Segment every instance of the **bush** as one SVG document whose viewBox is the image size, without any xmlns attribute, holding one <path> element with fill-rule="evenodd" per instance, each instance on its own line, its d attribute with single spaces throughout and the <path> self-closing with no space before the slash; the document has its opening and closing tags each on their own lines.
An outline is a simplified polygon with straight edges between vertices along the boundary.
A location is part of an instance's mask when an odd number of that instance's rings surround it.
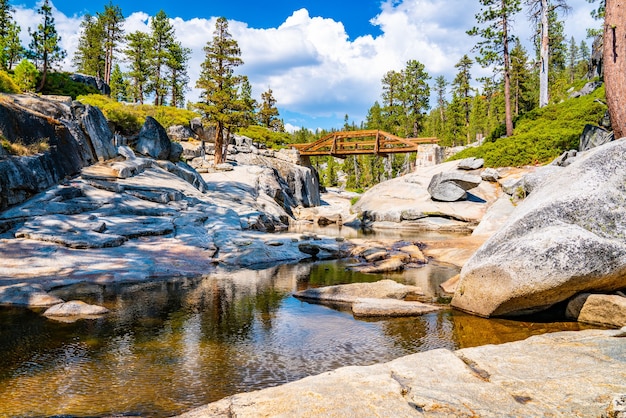
<svg viewBox="0 0 626 418">
<path fill-rule="evenodd" d="M 44 94 L 65 96 L 69 96 L 73 99 L 75 99 L 79 96 L 89 94 L 94 94 L 99 93 L 97 89 L 86 84 L 74 81 L 70 77 L 70 73 L 49 72 L 46 77 L 46 82 L 42 92 Z"/>
<path fill-rule="evenodd" d="M 14 78 L 17 84 L 22 91 L 32 92 L 35 91 L 37 80 L 39 76 L 39 72 L 33 63 L 26 59 L 24 59 L 14 68 Z"/>
<path fill-rule="evenodd" d="M 191 119 L 199 116 L 197 113 L 184 109 L 165 106 L 161 106 L 129 104 L 118 102 L 107 96 L 96 94 L 77 97 L 81 103 L 91 105 L 100 109 L 108 120 L 115 125 L 116 129 L 126 135 L 130 135 L 138 133 L 144 123 L 147 116 L 153 117 L 165 128 L 175 125 L 179 125 L 188 126 Z"/>
<path fill-rule="evenodd" d="M 15 94 L 21 91 L 19 87 L 14 81 L 9 74 L 4 71 L 0 71 L 0 92 L 7 93 Z"/>
<path fill-rule="evenodd" d="M 291 135 L 285 132 L 275 132 L 263 126 L 255 125 L 251 125 L 249 126 L 238 130 L 238 134 L 246 136 L 256 142 L 265 144 L 269 148 L 277 149 L 282 147 L 291 142 Z"/>
<path fill-rule="evenodd" d="M 453 160 L 471 157 L 484 158 L 486 167 L 522 166 L 527 165 L 548 163 L 565 151 L 578 148 L 579 139 L 585 124 L 597 124 L 604 115 L 607 107 L 598 99 L 604 99 L 604 88 L 599 88 L 590 95 L 567 100 L 558 104 L 549 105 L 543 108 L 538 108 L 524 114 L 517 119 L 513 136 L 503 138 L 495 137 L 492 142 L 487 141 L 479 147 L 465 149 L 449 159 Z"/>
</svg>

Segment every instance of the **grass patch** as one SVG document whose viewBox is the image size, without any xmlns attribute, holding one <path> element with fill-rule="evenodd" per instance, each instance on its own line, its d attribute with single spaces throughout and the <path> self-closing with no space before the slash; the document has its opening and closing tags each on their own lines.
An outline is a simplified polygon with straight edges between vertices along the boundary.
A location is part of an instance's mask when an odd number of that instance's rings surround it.
<svg viewBox="0 0 626 418">
<path fill-rule="evenodd" d="M 21 141 L 11 142 L 5 138 L 0 138 L 0 145 L 8 154 L 16 156 L 29 156 L 48 151 L 50 148 L 50 146 L 47 138 L 43 139 L 38 142 L 31 144 L 25 144 Z"/>
<path fill-rule="evenodd" d="M 607 108 L 604 103 L 605 93 L 603 86 L 587 96 L 566 100 L 560 103 L 549 105 L 543 108 L 537 108 L 520 116 L 516 121 L 514 135 L 489 141 L 478 147 L 467 149 L 453 156 L 449 160 L 455 160 L 471 157 L 484 158 L 486 167 L 522 166 L 527 165 L 548 163 L 566 151 L 578 148 L 580 136 L 586 123 L 597 125 L 604 115 Z"/>
<path fill-rule="evenodd" d="M 199 117 L 198 113 L 185 109 L 177 108 L 166 106 L 156 106 L 145 104 L 129 104 L 118 102 L 106 96 L 98 94 L 87 95 L 77 97 L 81 103 L 91 105 L 100 109 L 108 120 L 114 124 L 117 130 L 123 134 L 130 135 L 138 133 L 144 123 L 147 116 L 151 116 L 156 120 L 165 128 L 175 125 L 179 125 L 188 126 L 191 119 Z"/>
</svg>

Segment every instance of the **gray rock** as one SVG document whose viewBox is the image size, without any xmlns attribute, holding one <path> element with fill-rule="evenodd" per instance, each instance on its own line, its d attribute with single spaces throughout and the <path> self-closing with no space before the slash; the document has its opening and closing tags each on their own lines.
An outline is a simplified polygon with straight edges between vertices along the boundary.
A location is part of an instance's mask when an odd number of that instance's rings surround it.
<svg viewBox="0 0 626 418">
<path fill-rule="evenodd" d="M 63 302 L 63 300 L 46 292 L 40 284 L 21 283 L 7 286 L 0 286 L 0 305 L 35 307 L 49 307 Z"/>
<path fill-rule="evenodd" d="M 483 181 L 496 182 L 497 182 L 500 177 L 500 176 L 497 170 L 493 168 L 485 168 L 481 173 L 481 178 Z"/>
<path fill-rule="evenodd" d="M 102 94 L 107 96 L 111 94 L 110 86 L 101 79 L 97 77 L 92 76 L 78 73 L 73 73 L 75 74 L 70 75 L 70 79 L 76 82 L 82 83 L 95 88 Z"/>
<path fill-rule="evenodd" d="M 118 149 L 118 154 L 122 156 L 128 160 L 133 160 L 137 158 L 133 150 L 127 146 L 119 146 Z"/>
<path fill-rule="evenodd" d="M 159 160 L 167 160 L 171 151 L 171 143 L 166 131 L 154 118 L 148 116 L 140 131 L 136 149 L 140 153 Z"/>
<path fill-rule="evenodd" d="M 618 295 L 581 294 L 569 302 L 567 308 L 567 315 L 571 318 L 588 324 L 620 328 L 626 326 L 626 298 Z"/>
<path fill-rule="evenodd" d="M 189 139 L 193 139 L 195 136 L 193 132 L 189 127 L 180 125 L 174 125 L 167 128 L 167 133 L 172 141 L 182 142 L 189 141 Z"/>
<path fill-rule="evenodd" d="M 480 158 L 471 157 L 459 161 L 458 166 L 459 169 L 466 170 L 474 170 L 482 168 L 484 164 L 484 159 Z"/>
<path fill-rule="evenodd" d="M 624 364 L 624 342 L 614 336 L 617 331 L 589 330 L 587 331 L 554 333 L 506 344 L 467 348 L 453 352 L 445 349 L 437 349 L 399 358 L 387 363 L 368 366 L 346 367 L 275 387 L 234 395 L 183 414 L 183 418 L 196 418 L 214 416 L 257 417 L 261 416 L 284 417 L 316 416 L 321 417 L 518 417 L 556 416 L 569 417 L 600 417 L 607 409 L 607 405 L 615 394 L 626 394 L 626 374 Z"/>
<path fill-rule="evenodd" d="M 170 147 L 170 152 L 168 158 L 171 161 L 175 163 L 181 160 L 181 155 L 182 155 L 184 150 L 182 145 L 178 142 L 171 142 Z"/>
<path fill-rule="evenodd" d="M 361 298 L 355 301 L 352 305 L 352 312 L 355 317 L 397 317 L 418 316 L 438 311 L 442 309 L 441 307 L 430 305 L 415 301 L 407 301 L 391 299 Z"/>
<path fill-rule="evenodd" d="M 586 124 L 581 135 L 579 142 L 579 151 L 585 151 L 612 141 L 614 140 L 614 135 L 612 131 L 609 131 L 597 126 Z"/>
<path fill-rule="evenodd" d="M 462 269 L 460 285 L 451 303 L 454 307 L 483 316 L 512 315 L 542 310 L 581 292 L 596 292 L 611 291 L 623 288 L 626 271 L 626 207 L 623 203 L 626 197 L 623 179 L 626 171 L 626 140 L 619 140 L 591 150 L 535 190 L 518 206 L 504 226 L 483 244 Z"/>
<path fill-rule="evenodd" d="M 109 127 L 106 119 L 99 108 L 87 105 L 81 116 L 81 121 L 95 151 L 96 157 L 99 161 L 105 161 L 117 157 L 117 150 L 113 143 L 114 136 Z"/>
<path fill-rule="evenodd" d="M 422 291 L 419 287 L 400 284 L 392 280 L 387 279 L 371 283 L 356 283 L 341 285 L 330 286 L 319 288 L 312 288 L 301 291 L 295 293 L 294 296 L 298 298 L 332 302 L 349 303 L 353 303 L 362 298 L 376 298 L 403 299 L 408 296 L 413 295 L 423 295 Z"/>
<path fill-rule="evenodd" d="M 122 245 L 126 240 L 123 236 L 103 233 L 106 228 L 106 224 L 102 220 L 96 219 L 91 219 L 85 216 L 50 215 L 45 217 L 37 217 L 29 220 L 20 228 L 15 233 L 15 238 L 26 238 L 39 241 L 56 243 L 71 248 L 81 249 L 94 248 L 114 247 Z"/>
<path fill-rule="evenodd" d="M 51 307 L 46 310 L 42 315 L 49 317 L 62 317 L 75 316 L 88 317 L 99 316 L 110 312 L 108 309 L 97 305 L 91 305 L 81 301 L 74 300 L 58 304 Z"/>
<path fill-rule="evenodd" d="M 309 243 L 300 243 L 298 246 L 299 251 L 308 255 L 310 255 L 314 257 L 318 255 L 320 251 L 320 249 L 317 245 Z"/>
<path fill-rule="evenodd" d="M 482 180 L 479 176 L 471 175 L 455 171 L 451 171 L 449 172 L 443 172 L 433 176 L 428 187 L 428 191 L 433 199 L 438 201 L 451 202 L 466 199 L 466 191 L 478 186 Z"/>
<path fill-rule="evenodd" d="M 590 94 L 598 88 L 602 86 L 602 81 L 593 81 L 586 83 L 581 90 L 573 92 L 570 94 L 570 98 L 575 98 L 588 95 Z"/>
</svg>

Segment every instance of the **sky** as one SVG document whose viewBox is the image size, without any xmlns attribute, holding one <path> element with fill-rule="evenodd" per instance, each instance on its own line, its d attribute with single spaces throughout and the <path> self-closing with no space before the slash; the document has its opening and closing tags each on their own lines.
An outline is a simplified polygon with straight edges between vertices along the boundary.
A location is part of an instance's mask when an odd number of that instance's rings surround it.
<svg viewBox="0 0 626 418">
<path fill-rule="evenodd" d="M 203 46 L 212 39 L 216 18 L 222 16 L 229 20 L 229 31 L 240 46 L 244 64 L 237 69 L 239 73 L 248 76 L 253 88 L 253 97 L 260 101 L 261 94 L 271 88 L 286 129 L 290 131 L 304 127 L 312 130 L 342 128 L 346 114 L 350 123 L 360 124 L 366 117 L 368 110 L 381 96 L 381 79 L 387 71 L 401 71 L 408 60 L 419 60 L 433 79 L 441 75 L 450 83 L 456 74 L 455 64 L 466 54 L 473 58 L 472 47 L 477 41 L 465 32 L 475 25 L 475 16 L 480 10 L 479 0 L 274 0 L 270 1 L 220 0 L 189 1 L 155 0 L 148 1 L 112 0 L 113 4 L 120 6 L 125 17 L 125 32 L 129 33 L 139 30 L 149 32 L 149 19 L 162 9 L 171 20 L 178 40 L 192 51 L 188 73 L 191 80 L 187 101 L 197 101 L 200 93 L 194 88 L 204 56 Z M 102 12 L 110 0 L 51 0 L 56 27 L 68 57 L 61 65 L 62 70 L 73 71 L 71 59 L 78 43 L 80 23 L 84 14 Z M 599 27 L 600 23 L 589 17 L 593 5 L 584 0 L 568 0 L 571 11 L 563 16 L 566 38 L 574 37 L 578 44 L 583 40 L 591 46 L 591 40 L 586 38 L 586 29 Z M 31 0 L 12 0 L 16 20 L 22 29 L 21 37 L 24 45 L 29 45 L 28 27 L 35 28 L 42 18 L 35 12 L 43 1 Z M 523 42 L 531 57 L 533 52 L 530 40 L 533 26 L 523 11 L 513 22 L 513 31 Z M 475 63 L 471 71 L 474 79 L 492 74 Z"/>
</svg>

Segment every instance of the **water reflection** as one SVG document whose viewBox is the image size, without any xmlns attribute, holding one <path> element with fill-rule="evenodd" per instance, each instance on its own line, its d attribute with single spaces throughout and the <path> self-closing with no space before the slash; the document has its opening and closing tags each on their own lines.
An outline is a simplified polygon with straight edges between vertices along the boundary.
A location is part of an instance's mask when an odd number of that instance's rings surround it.
<svg viewBox="0 0 626 418">
<path fill-rule="evenodd" d="M 392 278 L 410 284 L 418 284 L 435 297 L 438 283 L 455 274 L 457 269 L 433 265 L 401 274 L 369 275 L 346 271 L 341 261 L 312 264 L 285 265 L 263 270 L 216 274 L 207 279 L 125 285 L 80 285 L 56 292 L 64 298 L 77 297 L 88 302 L 103 304 L 114 312 L 110 316 L 95 320 L 84 320 L 68 324 L 47 319 L 30 310 L 0 308 L 0 416 L 98 415 L 127 414 L 169 416 L 235 393 L 276 385 L 346 365 L 362 365 L 385 361 L 415 352 L 444 347 L 449 349 L 516 340 L 536 333 L 579 328 L 576 323 L 540 323 L 482 319 L 448 311 L 412 318 L 372 321 L 355 320 L 349 310 L 338 310 L 297 300 L 290 294 L 306 287 Z"/>
</svg>

